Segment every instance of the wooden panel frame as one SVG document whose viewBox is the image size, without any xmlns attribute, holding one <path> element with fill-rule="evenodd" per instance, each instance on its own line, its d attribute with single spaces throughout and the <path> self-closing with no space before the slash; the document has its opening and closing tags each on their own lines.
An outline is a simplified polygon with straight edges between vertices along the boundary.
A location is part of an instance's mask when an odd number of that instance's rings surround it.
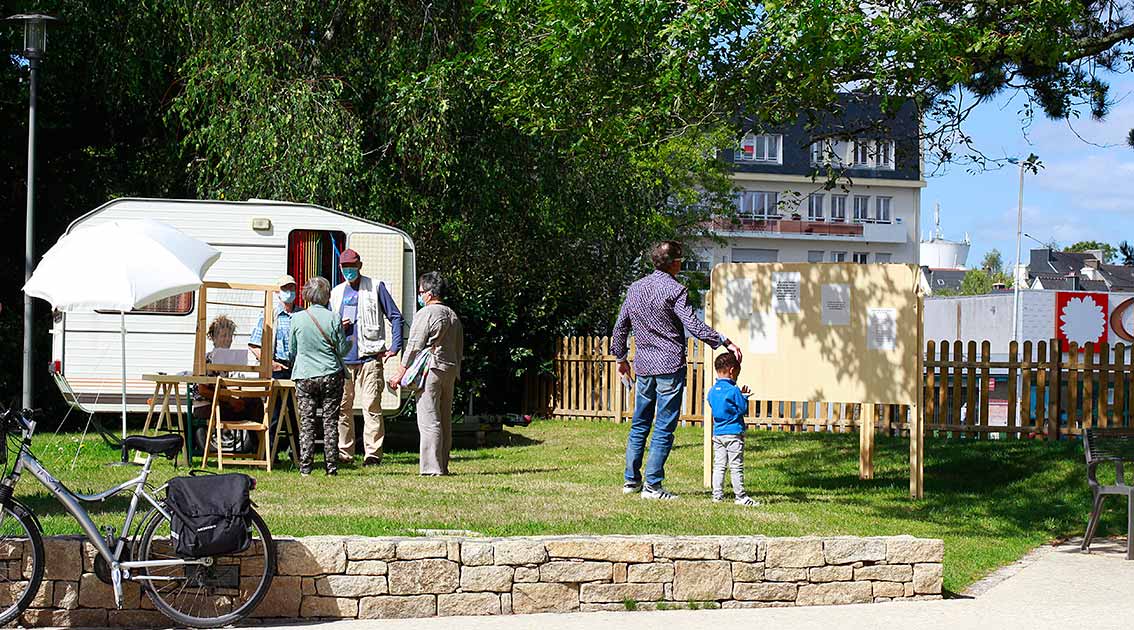
<svg viewBox="0 0 1134 630">
<path fill-rule="evenodd" d="M 198 291 L 197 322 L 195 337 L 194 364 L 193 373 L 198 376 L 206 376 L 207 370 L 249 372 L 253 367 L 260 378 L 268 379 L 272 377 L 272 366 L 274 359 L 274 346 L 275 338 L 273 302 L 274 294 L 279 288 L 272 285 L 208 281 L 203 283 Z M 258 366 L 206 363 L 207 305 L 211 303 L 252 308 L 260 308 L 260 306 L 237 304 L 226 302 L 210 302 L 207 296 L 210 289 L 240 290 L 242 291 L 263 292 L 263 330 L 261 338 L 260 362 Z"/>
<path fill-rule="evenodd" d="M 768 312 L 776 341 L 776 351 L 771 354 L 745 354 L 745 368 L 740 377 L 760 396 L 780 400 L 804 402 L 837 401 L 860 404 L 860 479 L 872 479 L 876 425 L 878 420 L 877 405 L 901 405 L 910 407 L 910 498 L 923 497 L 924 447 L 924 363 L 923 300 L 916 265 L 887 265 L 776 263 L 728 263 L 715 266 L 705 309 L 707 323 L 746 350 L 745 332 L 752 323 L 744 318 L 744 313 Z M 814 331 L 828 328 L 822 322 L 821 289 L 822 284 L 848 284 L 851 288 L 849 325 L 832 334 L 844 340 L 844 353 L 851 352 L 865 365 L 869 359 L 873 366 L 870 378 L 836 363 Z M 897 313 L 894 350 L 867 351 L 866 308 L 893 308 Z M 776 313 L 772 306 L 771 290 L 773 274 L 780 272 L 798 272 L 800 311 L 793 313 Z M 708 488 L 711 483 L 712 455 L 712 414 L 707 404 L 703 409 L 703 483 Z M 726 294 L 730 279 L 751 281 L 753 303 L 746 305 Z M 712 374 L 713 352 L 705 352 L 703 377 L 706 391 Z M 810 380 L 797 378 L 800 372 L 816 375 L 824 387 L 816 388 Z M 795 334 L 801 329 L 811 330 L 811 340 Z M 762 379 L 772 379 L 771 391 L 761 385 Z M 784 361 L 791 361 L 793 369 L 784 370 Z"/>
</svg>

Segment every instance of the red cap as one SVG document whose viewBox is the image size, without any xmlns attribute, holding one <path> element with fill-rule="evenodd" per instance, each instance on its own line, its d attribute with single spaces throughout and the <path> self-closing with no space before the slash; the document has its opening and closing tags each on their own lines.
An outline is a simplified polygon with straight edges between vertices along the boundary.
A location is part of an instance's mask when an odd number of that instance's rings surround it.
<svg viewBox="0 0 1134 630">
<path fill-rule="evenodd" d="M 345 249 L 340 255 L 340 260 L 339 258 L 340 265 L 349 264 L 360 264 L 360 256 L 354 249 Z"/>
</svg>

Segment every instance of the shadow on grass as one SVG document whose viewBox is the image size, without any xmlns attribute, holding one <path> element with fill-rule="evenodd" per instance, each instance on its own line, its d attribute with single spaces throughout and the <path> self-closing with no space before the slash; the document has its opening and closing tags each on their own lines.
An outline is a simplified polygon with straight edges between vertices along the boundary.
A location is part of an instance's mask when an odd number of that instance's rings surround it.
<svg viewBox="0 0 1134 630">
<path fill-rule="evenodd" d="M 789 437 L 760 436 L 759 441 L 769 448 L 754 452 L 782 476 L 781 491 L 770 495 L 794 501 L 839 501 L 873 517 L 935 523 L 948 532 L 967 535 L 986 525 L 982 519 L 996 519 L 1002 526 L 1018 532 L 1044 531 L 1054 535 L 1077 531 L 1089 512 L 1089 499 L 1084 466 L 1080 465 L 1081 449 L 1077 442 L 1050 443 L 1020 440 L 992 440 L 926 439 L 925 499 L 913 502 L 908 499 L 908 440 L 881 436 L 876 443 L 875 479 L 859 480 L 857 470 L 857 434 L 843 436 L 796 434 Z M 796 440 L 788 450 L 779 440 Z M 888 492 L 893 496 L 879 500 L 878 492 Z"/>
</svg>

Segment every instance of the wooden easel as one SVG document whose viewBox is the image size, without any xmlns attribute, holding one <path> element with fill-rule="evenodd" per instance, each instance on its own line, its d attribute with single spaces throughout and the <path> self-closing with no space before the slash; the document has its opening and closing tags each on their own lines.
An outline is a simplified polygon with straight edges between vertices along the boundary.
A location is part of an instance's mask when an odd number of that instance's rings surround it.
<svg viewBox="0 0 1134 630">
<path fill-rule="evenodd" d="M 273 372 L 275 334 L 274 307 L 273 299 L 278 287 L 270 285 L 208 281 L 202 284 L 198 297 L 194 360 L 194 375 L 204 377 L 208 371 L 255 372 L 260 379 L 271 379 Z M 263 308 L 263 320 L 259 366 L 206 363 L 207 308 L 208 304 L 247 308 Z M 297 463 L 296 437 L 299 419 L 292 414 L 291 409 L 297 409 L 293 383 L 289 381 L 274 381 L 273 392 L 267 403 L 267 413 L 271 413 L 278 398 L 282 403 L 282 409 L 278 418 L 275 436 L 269 436 L 270 444 L 269 458 L 274 458 L 278 448 L 279 439 L 282 433 L 286 432 L 291 443 L 293 463 Z M 208 299 L 209 289 L 262 292 L 263 298 L 259 305 Z"/>
</svg>

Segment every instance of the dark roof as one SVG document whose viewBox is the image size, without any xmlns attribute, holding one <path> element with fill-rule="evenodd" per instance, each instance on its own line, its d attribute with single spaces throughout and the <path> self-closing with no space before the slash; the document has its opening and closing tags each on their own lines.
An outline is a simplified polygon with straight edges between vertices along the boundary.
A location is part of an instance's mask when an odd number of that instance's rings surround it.
<svg viewBox="0 0 1134 630">
<path fill-rule="evenodd" d="M 1042 276 L 1046 274 L 1054 274 L 1058 276 L 1065 276 L 1069 274 L 1077 274 L 1087 264 L 1087 260 L 1096 258 L 1093 254 L 1082 252 L 1063 252 L 1042 248 L 1042 249 L 1031 249 L 1027 272 L 1033 276 Z"/>
<path fill-rule="evenodd" d="M 1100 265 L 1100 272 L 1104 279 L 1112 290 L 1125 290 L 1134 291 L 1134 267 L 1130 267 L 1119 265 L 1104 265 Z"/>
<path fill-rule="evenodd" d="M 959 291 L 967 270 L 949 269 L 938 269 L 923 267 L 923 271 L 931 291 L 948 290 Z"/>
<path fill-rule="evenodd" d="M 722 157 L 733 164 L 736 172 L 784 174 L 809 176 L 815 174 L 821 179 L 825 176 L 811 165 L 810 147 L 815 137 L 860 138 L 875 139 L 884 137 L 895 141 L 895 170 L 885 170 L 848 168 L 845 173 L 853 179 L 883 179 L 920 180 L 920 146 L 919 139 L 920 121 L 915 104 L 911 100 L 903 103 L 893 115 L 883 114 L 880 97 L 857 94 L 843 94 L 840 98 L 837 112 L 801 110 L 796 121 L 789 125 L 766 127 L 751 119 L 742 119 L 740 125 L 745 133 L 754 129 L 764 133 L 783 133 L 782 164 L 763 164 L 734 161 L 734 149 L 722 150 Z"/>
<path fill-rule="evenodd" d="M 1082 277 L 1082 269 L 1088 266 L 1088 261 L 1098 259 L 1095 254 L 1084 252 L 1060 252 L 1045 248 L 1031 250 L 1027 269 L 1031 279 L 1040 279 L 1045 288 L 1056 288 L 1070 290 L 1134 291 L 1134 268 L 1120 265 L 1098 264 L 1098 270 L 1101 280 L 1093 280 Z M 1078 284 L 1081 289 L 1075 289 L 1074 277 L 1079 277 Z"/>
<path fill-rule="evenodd" d="M 1108 292 L 1110 289 L 1105 281 L 1085 279 L 1072 274 L 1067 276 L 1060 277 L 1056 276 L 1044 276 L 1039 278 L 1044 289 L 1053 290 L 1100 292 Z"/>
</svg>

